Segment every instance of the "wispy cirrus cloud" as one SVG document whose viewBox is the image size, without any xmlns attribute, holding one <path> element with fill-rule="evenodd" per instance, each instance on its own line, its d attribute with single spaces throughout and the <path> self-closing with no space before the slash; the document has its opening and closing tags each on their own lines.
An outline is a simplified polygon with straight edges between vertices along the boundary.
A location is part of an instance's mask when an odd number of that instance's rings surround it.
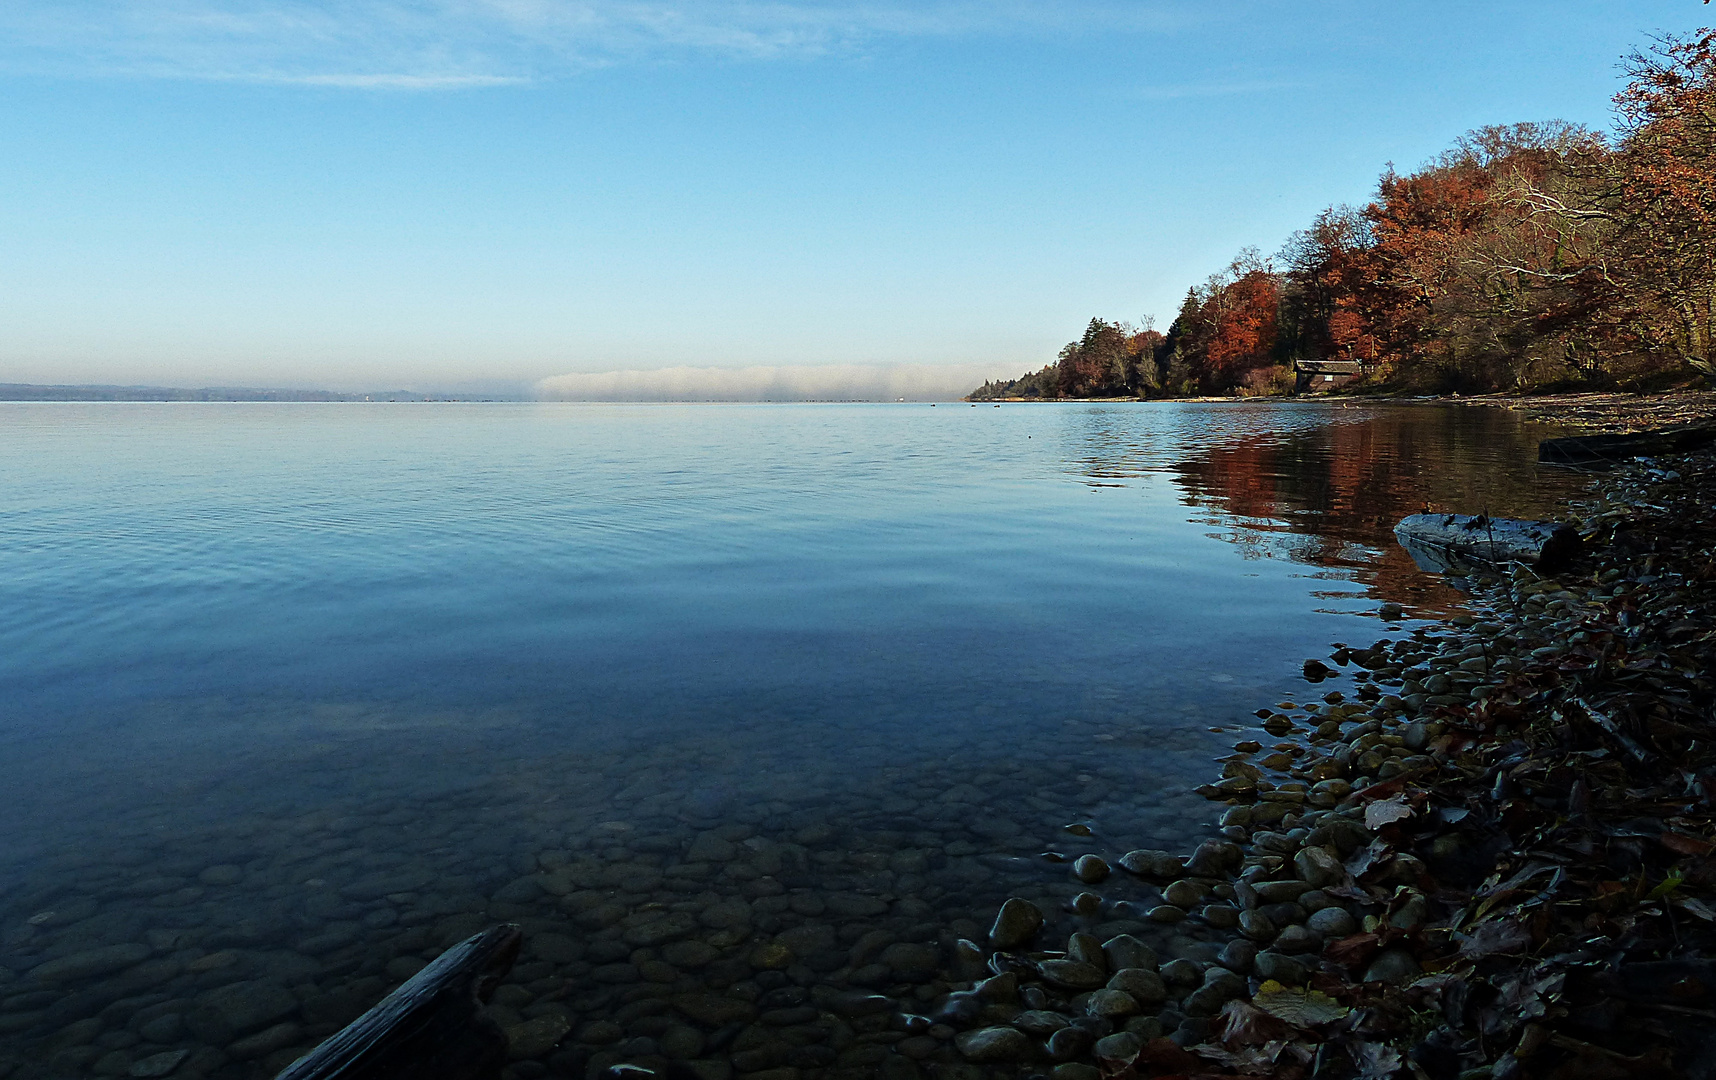
<svg viewBox="0 0 1716 1080">
<path fill-rule="evenodd" d="M 648 56 L 695 53 L 749 61 L 862 51 L 881 40 L 972 34 L 1033 34 L 1165 28 L 1180 21 L 1169 7 L 1091 0 L 1046 4 L 1015 0 L 922 0 L 916 3 L 864 0 L 237 0 L 13 0 L 0 6 L 0 71 L 79 76 L 131 76 L 251 81 L 381 89 L 446 89 L 533 81 Z"/>
</svg>

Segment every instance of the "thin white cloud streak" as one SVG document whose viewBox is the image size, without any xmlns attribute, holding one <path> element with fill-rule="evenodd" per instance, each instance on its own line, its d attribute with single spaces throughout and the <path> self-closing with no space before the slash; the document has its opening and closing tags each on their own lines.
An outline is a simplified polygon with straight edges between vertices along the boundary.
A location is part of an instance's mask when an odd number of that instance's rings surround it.
<svg viewBox="0 0 1716 1080">
<path fill-rule="evenodd" d="M 16 74 L 148 77 L 305 84 L 367 89 L 420 90 L 486 86 L 544 79 L 649 56 L 695 53 L 749 61 L 861 51 L 880 40 L 982 34 L 1039 34 L 1169 28 L 1181 20 L 1164 8 L 1097 0 L 1050 5 L 1016 1 L 923 0 L 919 3 L 829 0 L 351 0 L 19 0 L 0 4 L 0 71 Z"/>
<path fill-rule="evenodd" d="M 679 367 L 656 370 L 633 370 L 567 374 L 543 379 L 536 385 L 536 395 L 543 400 L 659 402 L 864 401 L 950 401 L 959 399 L 992 378 L 1002 377 L 991 365 L 947 365 L 897 364 L 883 365 L 756 366 L 735 369 Z"/>
</svg>

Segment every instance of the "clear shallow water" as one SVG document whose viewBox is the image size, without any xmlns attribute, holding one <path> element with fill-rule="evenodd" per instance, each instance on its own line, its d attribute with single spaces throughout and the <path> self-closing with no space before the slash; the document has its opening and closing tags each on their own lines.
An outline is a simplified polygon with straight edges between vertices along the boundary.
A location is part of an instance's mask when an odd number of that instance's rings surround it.
<svg viewBox="0 0 1716 1080">
<path fill-rule="evenodd" d="M 501 893 L 511 881 L 560 859 L 638 859 L 632 902 L 673 895 L 662 878 L 700 832 L 800 847 L 808 862 L 768 874 L 796 892 L 916 899 L 918 922 L 972 918 L 1012 891 L 1070 892 L 1066 869 L 1033 858 L 1073 819 L 1094 825 L 1090 851 L 1185 845 L 1208 830 L 1209 807 L 1192 793 L 1256 708 L 1301 691 L 1299 660 L 1383 633 L 1373 611 L 1387 598 L 1429 614 L 1454 598 L 1391 545 L 1394 520 L 1425 505 L 1516 514 L 1547 512 L 1575 481 L 1534 470 L 1536 431 L 1499 409 L 1240 404 L 1009 406 L 0 405 L 0 786 L 16 809 L 1 836 L 1 979 L 81 946 L 135 940 L 153 927 L 202 934 L 178 952 L 235 943 L 270 956 L 330 925 L 378 920 L 345 946 L 355 957 L 435 951 L 372 912 L 379 903 L 414 926 L 463 915 L 550 917 Z M 398 867 L 454 884 L 320 906 L 291 887 L 333 888 Z M 82 934 L 25 919 L 73 901 L 98 905 Z M 701 883 L 715 894 L 755 887 L 739 868 Z M 211 885 L 196 876 L 213 864 L 241 867 L 244 883 Z M 8 1029 L 0 1000 L 0 1042 L 34 1047 L 39 1028 Z"/>
</svg>

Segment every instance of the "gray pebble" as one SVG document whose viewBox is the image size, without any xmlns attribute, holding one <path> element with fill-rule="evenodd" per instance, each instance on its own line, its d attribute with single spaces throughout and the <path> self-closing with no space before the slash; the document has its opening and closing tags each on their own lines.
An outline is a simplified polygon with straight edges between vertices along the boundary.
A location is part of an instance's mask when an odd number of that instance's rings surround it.
<svg viewBox="0 0 1716 1080">
<path fill-rule="evenodd" d="M 1243 939 L 1237 939 L 1227 943 L 1218 955 L 1217 962 L 1229 970 L 1242 975 L 1250 973 L 1259 949 L 1254 942 Z"/>
<path fill-rule="evenodd" d="M 1068 1026 L 1069 1020 L 1060 1014 L 1044 1010 L 1028 1010 L 1013 1018 L 1012 1023 L 1021 1030 L 1033 1036 L 1046 1037 Z"/>
<path fill-rule="evenodd" d="M 1328 906 L 1312 912 L 1305 922 L 1309 929 L 1330 938 L 1339 938 L 1348 936 L 1358 931 L 1358 921 L 1343 908 L 1336 906 Z"/>
<path fill-rule="evenodd" d="M 1022 1032 L 1012 1027 L 989 1027 L 963 1033 L 956 1037 L 955 1044 L 960 1053 L 966 1060 L 976 1063 L 1000 1063 L 1021 1060 L 1031 1052 L 1031 1040 Z"/>
<path fill-rule="evenodd" d="M 1276 930 L 1270 919 L 1259 911 L 1249 910 L 1241 913 L 1238 921 L 1241 932 L 1256 941 L 1269 941 L 1275 936 Z"/>
<path fill-rule="evenodd" d="M 1183 879 L 1171 883 L 1162 890 L 1163 899 L 1168 903 L 1183 909 L 1190 909 L 1202 900 L 1204 893 L 1203 889 L 1191 882 Z"/>
<path fill-rule="evenodd" d="M 1233 929 L 1238 925 L 1240 912 L 1238 908 L 1228 904 L 1212 904 L 1203 908 L 1200 914 L 1204 921 L 1209 925 L 1218 929 Z"/>
<path fill-rule="evenodd" d="M 1133 1015 L 1139 1011 L 1139 1002 L 1125 991 L 1105 988 L 1092 992 L 1086 1002 L 1086 1012 L 1092 1016 L 1119 1017 Z"/>
<path fill-rule="evenodd" d="M 1288 954 L 1315 952 L 1320 951 L 1323 945 L 1323 938 L 1315 931 L 1299 925 L 1289 925 L 1282 930 L 1273 941 L 1272 947 Z"/>
<path fill-rule="evenodd" d="M 1115 972 L 1106 985 L 1108 989 L 1124 992 L 1140 1003 L 1147 1005 L 1159 1004 L 1168 997 L 1165 979 L 1157 972 L 1139 968 L 1126 968 Z"/>
<path fill-rule="evenodd" d="M 1157 954 L 1147 944 L 1130 934 L 1121 934 L 1108 939 L 1102 947 L 1109 969 L 1117 971 L 1128 968 L 1140 968 L 1155 972 L 1159 965 Z"/>
<path fill-rule="evenodd" d="M 1254 963 L 1254 975 L 1261 980 L 1272 980 L 1289 985 L 1301 985 L 1309 978 L 1309 972 L 1301 961 L 1278 952 L 1266 951 L 1257 954 Z"/>
<path fill-rule="evenodd" d="M 1161 967 L 1160 974 L 1169 983 L 1179 986 L 1195 986 L 1202 983 L 1204 976 L 1204 968 L 1192 960 L 1181 958 L 1169 962 Z"/>
</svg>

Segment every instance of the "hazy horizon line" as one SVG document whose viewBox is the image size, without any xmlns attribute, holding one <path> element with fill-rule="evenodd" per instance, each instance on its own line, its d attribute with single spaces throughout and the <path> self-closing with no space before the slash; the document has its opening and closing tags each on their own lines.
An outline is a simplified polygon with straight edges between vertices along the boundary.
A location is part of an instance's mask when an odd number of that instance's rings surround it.
<svg viewBox="0 0 1716 1080">
<path fill-rule="evenodd" d="M 45 382 L 0 381 L 0 400 L 289 400 L 293 394 L 312 400 L 360 400 L 366 397 L 485 399 L 499 401 L 676 403 L 957 401 L 991 379 L 1012 377 L 1000 364 L 880 363 L 876 364 L 750 365 L 739 367 L 677 367 L 566 373 L 533 381 L 496 380 L 491 383 L 406 383 L 389 387 L 334 387 L 325 383 L 282 380 L 284 386 L 220 382 Z"/>
</svg>

